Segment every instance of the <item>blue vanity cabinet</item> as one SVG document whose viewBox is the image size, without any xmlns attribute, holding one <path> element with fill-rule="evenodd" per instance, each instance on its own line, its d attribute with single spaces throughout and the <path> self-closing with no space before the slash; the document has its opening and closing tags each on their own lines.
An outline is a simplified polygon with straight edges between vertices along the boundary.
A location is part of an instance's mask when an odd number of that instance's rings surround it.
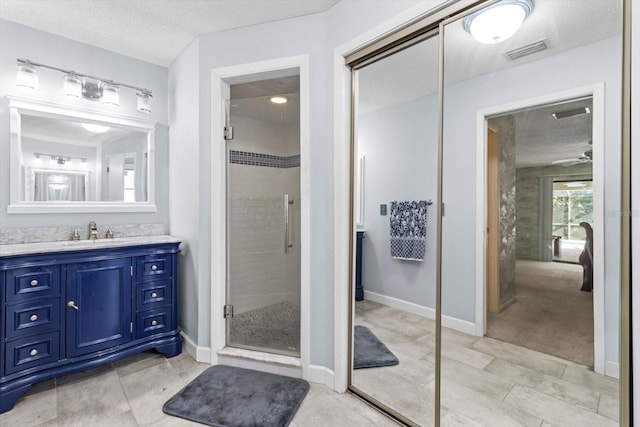
<svg viewBox="0 0 640 427">
<path fill-rule="evenodd" d="M 80 263 L 67 266 L 66 273 L 67 292 L 66 297 L 66 355 L 72 357 L 94 352 L 129 342 L 132 338 L 131 323 L 131 258 L 124 258 L 84 263 Z"/>
<path fill-rule="evenodd" d="M 171 358 L 181 353 L 181 339 L 177 321 L 177 261 L 179 240 L 171 238 L 167 243 L 130 245 L 97 249 L 0 256 L 0 413 L 10 410 L 18 399 L 36 382 L 106 364 L 151 348 Z"/>
</svg>

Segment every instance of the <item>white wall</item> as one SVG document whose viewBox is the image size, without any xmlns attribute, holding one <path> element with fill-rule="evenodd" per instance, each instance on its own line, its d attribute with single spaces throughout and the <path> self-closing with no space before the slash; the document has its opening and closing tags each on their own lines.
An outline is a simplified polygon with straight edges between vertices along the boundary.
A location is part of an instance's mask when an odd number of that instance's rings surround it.
<svg viewBox="0 0 640 427">
<path fill-rule="evenodd" d="M 168 202 L 168 119 L 167 68 L 145 62 L 4 20 L 0 20 L 0 99 L 2 103 L 0 110 L 0 180 L 3 184 L 0 188 L 0 228 L 74 226 L 86 226 L 91 219 L 98 223 L 119 224 L 157 223 L 168 224 L 169 207 Z M 67 213 L 63 214 L 7 214 L 9 199 L 9 118 L 6 98 L 7 94 L 67 105 L 83 106 L 147 119 L 157 123 L 155 135 L 156 165 L 156 203 L 159 210 L 155 213 L 120 214 L 116 213 L 100 214 Z M 120 93 L 120 107 L 115 110 L 102 104 L 82 99 L 74 101 L 67 100 L 62 93 L 62 73 L 42 68 L 39 73 L 39 90 L 34 94 L 23 93 L 15 85 L 17 57 L 65 69 L 72 69 L 78 72 L 103 77 L 137 86 L 145 87 L 153 91 L 152 112 L 149 116 L 136 112 L 136 99 L 134 91 L 123 89 Z"/>
<path fill-rule="evenodd" d="M 363 288 L 368 291 L 435 309 L 436 227 L 435 205 L 427 207 L 427 246 L 424 262 L 406 261 L 391 258 L 389 244 L 389 217 L 391 200 L 436 200 L 437 187 L 438 97 L 434 95 L 358 116 L 358 156 L 365 155 L 364 204 L 364 221 L 365 237 L 363 241 Z M 381 204 L 387 205 L 387 215 L 380 215 L 379 210 Z"/>
<path fill-rule="evenodd" d="M 476 119 L 476 111 L 599 82 L 605 82 L 605 106 L 606 112 L 605 141 L 620 141 L 621 72 L 620 63 L 620 38 L 612 38 L 531 63 L 450 85 L 445 88 L 443 199 L 446 209 L 443 219 L 443 314 L 474 322 L 475 293 L 474 289 L 475 277 L 476 248 L 473 239 L 475 235 Z M 608 213 L 612 206 L 620 206 L 620 178 L 619 171 L 620 153 L 618 144 L 605 144 L 605 196 L 605 279 L 605 361 L 618 363 L 619 311 L 619 243 L 620 223 L 619 216 Z"/>
<path fill-rule="evenodd" d="M 197 38 L 185 49 L 169 70 L 169 96 L 170 100 L 169 123 L 170 127 L 169 200 L 169 233 L 180 237 L 186 245 L 179 256 L 179 269 L 178 308 L 179 324 L 185 334 L 197 344 L 204 345 L 208 342 L 208 329 L 201 331 L 200 324 L 209 321 L 208 312 L 201 312 L 201 303 L 209 300 L 208 279 L 200 269 L 201 258 L 200 247 L 206 246 L 208 241 L 206 231 L 201 230 L 199 210 L 200 166 L 199 103 L 199 73 L 197 67 L 199 59 L 199 42 Z M 209 266 L 208 260 L 204 260 L 203 266 Z"/>
</svg>

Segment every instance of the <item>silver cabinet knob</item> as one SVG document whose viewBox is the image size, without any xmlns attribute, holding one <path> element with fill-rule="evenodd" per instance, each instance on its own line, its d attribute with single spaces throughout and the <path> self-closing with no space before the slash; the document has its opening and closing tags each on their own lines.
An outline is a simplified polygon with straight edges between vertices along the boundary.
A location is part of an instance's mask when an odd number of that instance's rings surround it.
<svg viewBox="0 0 640 427">
<path fill-rule="evenodd" d="M 157 296 L 157 293 L 154 292 L 150 294 L 151 298 L 157 298 L 158 294 Z"/>
<path fill-rule="evenodd" d="M 30 317 L 30 321 L 35 322 L 38 318 L 39 317 L 35 314 L 32 314 Z"/>
<path fill-rule="evenodd" d="M 38 280 L 34 279 L 30 281 L 30 286 L 37 286 L 38 284 Z"/>
<path fill-rule="evenodd" d="M 156 326 L 157 325 L 157 321 L 156 320 L 152 320 L 151 324 L 152 326 Z"/>
<path fill-rule="evenodd" d="M 151 270 L 154 271 L 156 271 L 158 268 L 158 266 L 154 264 L 154 265 L 151 266 Z"/>
<path fill-rule="evenodd" d="M 75 305 L 75 302 L 73 301 L 68 301 L 67 304 L 67 306 L 76 310 L 79 310 L 79 307 Z"/>
<path fill-rule="evenodd" d="M 38 354 L 38 350 L 34 348 L 32 349 L 31 349 L 29 354 L 31 355 L 29 356 L 36 356 Z"/>
</svg>

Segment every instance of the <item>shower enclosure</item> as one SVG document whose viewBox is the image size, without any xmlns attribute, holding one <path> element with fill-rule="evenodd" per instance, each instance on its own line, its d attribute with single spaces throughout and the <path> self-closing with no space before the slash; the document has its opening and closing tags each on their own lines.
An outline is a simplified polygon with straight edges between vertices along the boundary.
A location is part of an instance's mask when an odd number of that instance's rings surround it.
<svg viewBox="0 0 640 427">
<path fill-rule="evenodd" d="M 227 299 L 225 309 L 227 346 L 296 357 L 300 356 L 300 170 L 299 80 L 297 75 L 231 86 L 231 98 L 227 107 L 227 115 L 234 134 L 227 139 L 227 160 Z"/>
</svg>

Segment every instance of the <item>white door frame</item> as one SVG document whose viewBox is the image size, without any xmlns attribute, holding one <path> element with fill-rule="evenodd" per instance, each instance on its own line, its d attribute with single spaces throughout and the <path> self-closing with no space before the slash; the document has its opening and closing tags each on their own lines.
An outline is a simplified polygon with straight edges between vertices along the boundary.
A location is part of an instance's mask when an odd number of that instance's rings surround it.
<svg viewBox="0 0 640 427">
<path fill-rule="evenodd" d="M 226 146 L 223 133 L 225 118 L 224 102 L 230 95 L 229 84 L 252 81 L 252 75 L 266 73 L 277 75 L 276 73 L 298 67 L 300 76 L 300 186 L 301 208 L 300 238 L 301 250 L 301 305 L 300 358 L 303 378 L 308 380 L 310 359 L 310 187 L 310 102 L 309 59 L 308 55 L 302 55 L 212 69 L 211 74 L 212 103 L 211 156 L 211 309 L 211 364 L 218 364 L 218 351 L 225 347 L 226 341 L 225 321 L 223 315 L 223 306 L 226 300 L 227 253 L 226 234 Z"/>
<path fill-rule="evenodd" d="M 476 335 L 483 336 L 486 332 L 486 266 L 485 261 L 486 187 L 486 173 L 487 155 L 486 144 L 487 128 L 486 121 L 488 117 L 501 115 L 527 108 L 588 96 L 593 97 L 593 158 L 592 169 L 593 177 L 593 197 L 594 251 L 595 255 L 593 269 L 594 349 L 594 371 L 601 374 L 605 374 L 604 309 L 604 163 L 605 93 L 604 82 L 585 86 L 483 109 L 477 112 L 476 135 L 476 264 Z"/>
</svg>

